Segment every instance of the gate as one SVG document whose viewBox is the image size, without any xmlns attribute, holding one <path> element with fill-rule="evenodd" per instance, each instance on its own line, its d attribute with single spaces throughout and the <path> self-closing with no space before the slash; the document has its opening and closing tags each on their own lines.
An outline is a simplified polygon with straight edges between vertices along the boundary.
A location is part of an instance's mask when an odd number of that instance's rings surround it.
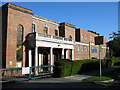
<svg viewBox="0 0 120 90">
<path fill-rule="evenodd" d="M 52 72 L 53 70 L 54 65 L 44 65 L 42 66 L 38 66 L 30 67 L 29 70 L 29 74 L 22 74 L 22 67 L 18 68 L 10 68 L 0 69 L 0 75 L 2 76 L 1 81 L 10 81 L 8 82 L 13 81 L 21 81 L 35 79 L 46 77 L 52 77 L 50 76 L 54 73 Z"/>
</svg>

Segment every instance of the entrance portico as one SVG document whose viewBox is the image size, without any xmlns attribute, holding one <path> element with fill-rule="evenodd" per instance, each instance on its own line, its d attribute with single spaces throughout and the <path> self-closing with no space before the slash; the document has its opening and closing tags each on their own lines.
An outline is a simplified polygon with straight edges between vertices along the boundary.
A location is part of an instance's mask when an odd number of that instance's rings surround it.
<svg viewBox="0 0 120 90">
<path fill-rule="evenodd" d="M 29 55 L 29 67 L 34 66 L 50 65 L 54 65 L 54 62 L 60 59 L 65 59 L 63 58 L 71 59 L 73 60 L 74 58 L 74 54 L 73 50 L 74 52 L 73 48 L 74 50 L 74 45 L 73 41 L 70 41 L 62 37 L 59 37 L 55 38 L 54 36 L 50 35 L 46 37 L 41 35 L 42 34 L 36 33 L 35 38 L 35 45 L 34 49 L 35 55 L 34 54 L 35 58 L 33 60 L 32 57 L 33 57 L 31 53 L 32 53 L 32 50 L 29 50 L 28 57 Z M 35 60 L 35 65 L 32 65 L 32 61 L 33 63 Z M 69 58 L 71 57 L 68 55 L 72 55 L 70 56 L 73 58 Z M 71 54 L 68 53 L 70 53 L 69 50 L 70 52 L 71 50 Z M 52 71 L 53 71 L 52 67 L 51 70 Z"/>
</svg>

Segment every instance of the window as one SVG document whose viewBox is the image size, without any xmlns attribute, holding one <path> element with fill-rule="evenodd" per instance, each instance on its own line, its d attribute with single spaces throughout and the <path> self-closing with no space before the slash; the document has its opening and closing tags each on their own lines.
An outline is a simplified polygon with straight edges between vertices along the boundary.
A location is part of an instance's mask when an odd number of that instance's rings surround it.
<svg viewBox="0 0 120 90">
<path fill-rule="evenodd" d="M 79 44 L 78 46 L 78 52 L 79 50 Z"/>
<path fill-rule="evenodd" d="M 47 35 L 48 33 L 48 27 L 44 27 L 43 34 Z"/>
<path fill-rule="evenodd" d="M 59 30 L 55 29 L 55 36 L 58 36 L 58 31 Z"/>
<path fill-rule="evenodd" d="M 94 38 L 93 36 L 93 40 L 94 42 Z"/>
<path fill-rule="evenodd" d="M 87 39 L 87 34 L 85 34 L 85 39 Z"/>
<path fill-rule="evenodd" d="M 18 61 L 22 61 L 23 57 L 23 45 L 22 47 L 23 39 L 23 26 L 22 25 L 18 25 L 17 34 L 17 42 L 16 55 L 16 60 Z"/>
<path fill-rule="evenodd" d="M 92 40 L 92 37 L 90 35 L 90 40 Z"/>
<path fill-rule="evenodd" d="M 36 24 L 32 23 L 32 33 L 35 32 L 35 25 Z"/>
<path fill-rule="evenodd" d="M 82 46 L 82 51 L 84 51 L 84 46 Z"/>
<path fill-rule="evenodd" d="M 70 36 L 69 35 L 69 40 L 72 41 L 72 37 Z"/>
<path fill-rule="evenodd" d="M 82 39 L 83 37 L 83 32 L 82 34 Z"/>
<path fill-rule="evenodd" d="M 96 47 L 92 47 L 92 53 L 97 53 L 97 48 Z"/>
<path fill-rule="evenodd" d="M 88 47 L 86 45 L 86 53 L 88 51 Z"/>
</svg>

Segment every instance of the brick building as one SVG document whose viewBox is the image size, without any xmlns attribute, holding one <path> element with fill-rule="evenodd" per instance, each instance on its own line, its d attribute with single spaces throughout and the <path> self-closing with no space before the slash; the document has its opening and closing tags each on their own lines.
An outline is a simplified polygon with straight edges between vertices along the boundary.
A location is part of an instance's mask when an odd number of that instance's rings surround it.
<svg viewBox="0 0 120 90">
<path fill-rule="evenodd" d="M 66 22 L 60 23 L 44 18 L 34 15 L 31 10 L 9 3 L 7 3 L 1 7 L 2 9 L 2 65 L 4 68 L 15 67 L 29 67 L 34 66 L 49 65 L 53 65 L 56 60 L 61 59 L 66 59 L 79 60 L 95 58 L 99 59 L 99 49 L 98 45 L 95 45 L 95 40 L 94 38 L 99 35 L 97 35 L 87 31 L 80 29 L 76 29 L 75 25 L 72 25 Z M 107 51 L 106 42 L 106 38 L 104 38 L 104 43 L 102 46 L 102 58 L 105 58 L 107 54 L 106 49 Z"/>
</svg>

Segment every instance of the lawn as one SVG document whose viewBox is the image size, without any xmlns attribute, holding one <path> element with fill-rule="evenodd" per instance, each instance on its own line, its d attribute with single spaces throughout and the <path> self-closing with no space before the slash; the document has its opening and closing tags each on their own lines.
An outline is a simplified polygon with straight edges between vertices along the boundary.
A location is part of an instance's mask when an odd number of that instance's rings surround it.
<svg viewBox="0 0 120 90">
<path fill-rule="evenodd" d="M 98 81 L 102 81 L 111 80 L 113 78 L 103 76 L 99 77 L 100 76 L 94 76 L 81 80 L 84 81 L 89 82 Z"/>
</svg>

